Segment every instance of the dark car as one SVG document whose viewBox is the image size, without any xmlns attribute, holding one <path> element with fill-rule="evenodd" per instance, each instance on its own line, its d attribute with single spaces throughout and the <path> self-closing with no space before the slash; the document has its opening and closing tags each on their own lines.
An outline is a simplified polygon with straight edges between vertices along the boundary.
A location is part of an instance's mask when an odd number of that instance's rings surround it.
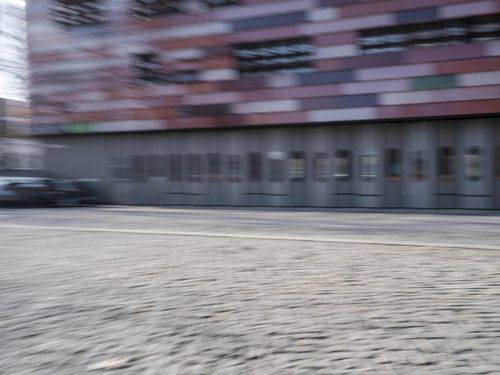
<svg viewBox="0 0 500 375">
<path fill-rule="evenodd" d="M 59 179 L 34 177 L 0 177 L 0 205 L 19 206 L 27 207 L 38 206 L 74 206 L 99 204 L 101 201 L 91 188 L 87 187 L 84 182 Z"/>
<path fill-rule="evenodd" d="M 41 178 L 3 178 L 0 182 L 0 203 L 7 205 L 24 206 L 43 206 L 53 204 L 54 201 L 50 193 L 50 189 Z"/>
<path fill-rule="evenodd" d="M 99 199 L 90 189 L 84 186 L 83 182 L 58 179 L 46 179 L 44 182 L 48 188 L 50 199 L 53 203 L 59 206 L 74 206 L 92 204 L 99 204 Z"/>
</svg>

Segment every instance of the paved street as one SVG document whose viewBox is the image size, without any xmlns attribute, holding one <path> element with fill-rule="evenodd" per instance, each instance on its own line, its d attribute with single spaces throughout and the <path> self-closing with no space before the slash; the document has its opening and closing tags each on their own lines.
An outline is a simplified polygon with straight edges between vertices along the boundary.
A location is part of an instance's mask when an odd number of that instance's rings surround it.
<svg viewBox="0 0 500 375">
<path fill-rule="evenodd" d="M 488 211 L 483 215 L 434 213 L 311 211 L 101 207 L 92 208 L 0 210 L 0 373 L 8 375 L 125 374 L 392 374 L 500 374 L 500 215 Z"/>
</svg>

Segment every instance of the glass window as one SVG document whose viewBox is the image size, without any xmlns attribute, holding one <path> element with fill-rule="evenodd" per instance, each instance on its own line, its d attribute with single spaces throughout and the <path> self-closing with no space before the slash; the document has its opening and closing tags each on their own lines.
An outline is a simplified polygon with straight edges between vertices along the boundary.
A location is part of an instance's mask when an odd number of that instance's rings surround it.
<svg viewBox="0 0 500 375">
<path fill-rule="evenodd" d="M 471 21 L 470 32 L 471 30 L 471 41 L 475 42 L 492 40 L 500 38 L 500 14 L 486 16 L 473 18 Z"/>
<path fill-rule="evenodd" d="M 138 17 L 147 19 L 153 17 L 168 14 L 180 12 L 183 10 L 184 0 L 133 0 L 133 4 L 131 10 L 133 15 Z"/>
<path fill-rule="evenodd" d="M 249 182 L 260 182 L 262 179 L 262 157 L 260 153 L 255 152 L 251 152 L 247 154 L 248 168 L 248 178 Z"/>
<path fill-rule="evenodd" d="M 201 154 L 188 154 L 187 157 L 187 180 L 190 182 L 198 182 L 202 181 L 202 159 Z"/>
<path fill-rule="evenodd" d="M 327 181 L 329 178 L 329 161 L 328 154 L 323 152 L 315 152 L 313 158 L 313 169 L 314 177 L 315 181 Z"/>
<path fill-rule="evenodd" d="M 112 175 L 112 180 L 119 180 L 128 179 L 129 177 L 131 167 L 130 158 L 127 156 L 115 156 L 117 157 L 112 157 L 111 161 Z"/>
<path fill-rule="evenodd" d="M 421 150 L 417 150 L 412 152 L 412 175 L 414 179 L 418 181 L 423 180 L 425 179 L 426 169 L 425 151 Z"/>
<path fill-rule="evenodd" d="M 162 81 L 161 66 L 159 62 L 159 56 L 155 53 L 143 53 L 134 55 L 134 67 L 136 71 L 136 75 L 137 79 L 140 83 L 158 83 Z"/>
<path fill-rule="evenodd" d="M 455 174 L 456 165 L 455 158 L 455 150 L 451 147 L 442 147 L 438 149 L 438 175 L 442 178 L 453 178 Z"/>
<path fill-rule="evenodd" d="M 104 21 L 102 9 L 102 5 L 100 0 L 56 0 L 53 12 L 54 16 L 54 21 L 64 26 L 71 27 L 100 24 Z"/>
<path fill-rule="evenodd" d="M 464 168 L 465 176 L 468 180 L 475 181 L 480 179 L 482 174 L 482 162 L 481 151 L 479 147 L 470 147 L 465 151 L 464 156 Z"/>
<path fill-rule="evenodd" d="M 241 155 L 227 155 L 227 178 L 229 182 L 241 182 L 242 165 L 241 160 Z"/>
<path fill-rule="evenodd" d="M 235 46 L 234 52 L 239 64 L 239 70 L 242 75 L 259 75 L 271 73 L 281 73 L 297 71 L 306 71 L 311 70 L 311 66 L 313 47 L 308 38 L 297 38 L 291 39 L 242 44 Z"/>
<path fill-rule="evenodd" d="M 168 160 L 169 167 L 168 170 L 168 178 L 173 181 L 182 181 L 183 177 L 182 172 L 182 159 L 181 155 L 177 154 L 170 154 Z"/>
<path fill-rule="evenodd" d="M 400 149 L 392 148 L 386 149 L 386 176 L 390 179 L 399 179 L 402 174 L 402 153 Z"/>
<path fill-rule="evenodd" d="M 222 7 L 223 6 L 235 5 L 239 3 L 239 0 L 202 0 L 204 4 L 210 8 Z"/>
<path fill-rule="evenodd" d="M 143 170 L 144 168 L 143 175 L 145 177 L 159 177 L 164 176 L 164 168 L 163 159 L 161 155 L 146 155 L 142 157 L 143 159 Z"/>
<path fill-rule="evenodd" d="M 130 177 L 135 180 L 141 180 L 145 178 L 146 178 L 146 170 L 145 166 L 146 164 L 144 155 L 132 155 L 130 170 Z"/>
<path fill-rule="evenodd" d="M 290 180 L 297 181 L 304 180 L 306 175 L 306 171 L 305 154 L 303 151 L 293 151 L 290 153 L 289 166 L 289 176 Z"/>
<path fill-rule="evenodd" d="M 278 151 L 272 151 L 268 153 L 269 165 L 269 178 L 270 182 L 283 182 L 285 178 L 285 153 Z"/>
<path fill-rule="evenodd" d="M 341 180 L 346 180 L 350 178 L 351 174 L 351 165 L 350 150 L 338 150 L 335 152 L 334 163 L 334 178 Z"/>
<path fill-rule="evenodd" d="M 376 178 L 377 176 L 377 158 L 375 154 L 364 154 L 360 155 L 360 173 L 361 177 L 365 180 L 372 180 Z"/>
<path fill-rule="evenodd" d="M 366 30 L 362 31 L 358 41 L 363 53 L 369 54 L 399 51 L 409 48 L 416 47 L 427 47 L 468 43 L 486 41 L 500 38 L 500 14 L 494 14 L 492 15 L 433 21 L 431 22 L 406 24 Z"/>
<path fill-rule="evenodd" d="M 218 182 L 220 181 L 221 171 L 221 159 L 220 154 L 213 153 L 209 153 L 211 154 L 208 154 L 208 177 L 210 182 Z"/>
</svg>

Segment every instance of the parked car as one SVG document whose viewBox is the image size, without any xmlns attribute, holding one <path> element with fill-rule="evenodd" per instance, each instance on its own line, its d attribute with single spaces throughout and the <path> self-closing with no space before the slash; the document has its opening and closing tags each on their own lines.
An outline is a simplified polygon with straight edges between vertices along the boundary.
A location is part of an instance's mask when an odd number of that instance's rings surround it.
<svg viewBox="0 0 500 375">
<path fill-rule="evenodd" d="M 50 205 L 54 203 L 48 187 L 42 178 L 24 177 L 7 177 L 0 179 L 0 203 L 5 205 L 28 206 Z"/>
<path fill-rule="evenodd" d="M 59 206 L 74 206 L 100 203 L 99 197 L 95 194 L 81 182 L 61 179 L 45 179 L 45 183 L 49 190 L 53 203 Z"/>
<path fill-rule="evenodd" d="M 21 206 L 75 206 L 93 204 L 99 204 L 100 200 L 97 195 L 91 189 L 86 187 L 83 182 L 59 179 L 47 178 L 23 177 L 0 177 L 0 205 Z"/>
</svg>

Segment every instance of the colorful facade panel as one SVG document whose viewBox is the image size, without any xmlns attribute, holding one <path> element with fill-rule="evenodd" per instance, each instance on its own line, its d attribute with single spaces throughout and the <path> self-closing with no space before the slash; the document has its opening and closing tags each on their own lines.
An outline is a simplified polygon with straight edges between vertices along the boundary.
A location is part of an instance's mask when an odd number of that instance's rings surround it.
<svg viewBox="0 0 500 375">
<path fill-rule="evenodd" d="M 185 0 L 182 11 L 146 18 L 137 18 L 120 2 L 98 0 L 104 10 L 102 23 L 68 28 L 54 21 L 52 0 L 28 2 L 29 39 L 34 132 L 40 134 L 145 131 L 167 129 L 234 127 L 315 122 L 343 123 L 348 121 L 399 119 L 408 120 L 430 116 L 475 116 L 500 112 L 497 99 L 500 44 L 500 1 L 436 0 L 408 1 L 280 0 L 276 1 L 240 0 L 238 4 L 207 9 L 200 0 Z M 468 32 L 472 37 L 459 39 L 441 23 L 456 20 L 458 26 L 454 33 Z M 475 25 L 472 29 L 460 29 L 463 22 Z M 288 40 L 295 40 L 294 45 L 286 46 Z M 396 35 L 401 26 L 405 31 Z M 409 33 L 408 26 L 416 29 Z"/>
</svg>

